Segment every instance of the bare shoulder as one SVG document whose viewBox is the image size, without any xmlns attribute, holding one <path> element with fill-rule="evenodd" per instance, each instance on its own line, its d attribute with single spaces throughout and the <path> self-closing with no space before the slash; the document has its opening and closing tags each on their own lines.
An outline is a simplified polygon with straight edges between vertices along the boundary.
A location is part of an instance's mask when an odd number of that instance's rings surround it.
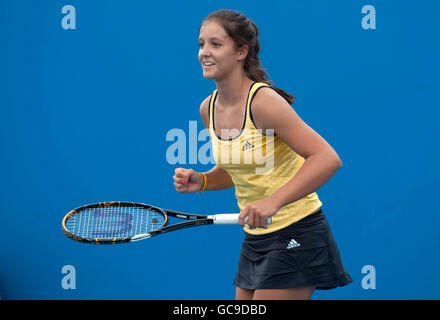
<svg viewBox="0 0 440 320">
<path fill-rule="evenodd" d="M 255 125 L 261 129 L 273 129 L 276 134 L 294 151 L 304 158 L 308 157 L 319 152 L 335 152 L 322 137 L 303 121 L 293 108 L 284 98 L 271 88 L 263 88 L 257 92 L 252 105 L 252 113 Z"/>
<path fill-rule="evenodd" d="M 263 102 L 282 103 L 290 107 L 290 106 L 286 100 L 276 91 L 273 88 L 269 87 L 261 87 L 257 92 L 254 97 L 254 101 L 259 102 Z"/>
<path fill-rule="evenodd" d="M 257 128 L 266 129 L 276 129 L 280 123 L 292 118 L 296 113 L 290 104 L 279 94 L 273 89 L 269 87 L 263 87 L 257 91 L 253 99 L 251 109 L 252 113 L 252 117 Z"/>
<path fill-rule="evenodd" d="M 200 106 L 200 112 L 201 118 L 206 129 L 207 128 L 209 127 L 209 114 L 208 116 L 209 110 L 209 104 L 211 96 L 212 95 L 210 95 L 203 100 Z"/>
</svg>

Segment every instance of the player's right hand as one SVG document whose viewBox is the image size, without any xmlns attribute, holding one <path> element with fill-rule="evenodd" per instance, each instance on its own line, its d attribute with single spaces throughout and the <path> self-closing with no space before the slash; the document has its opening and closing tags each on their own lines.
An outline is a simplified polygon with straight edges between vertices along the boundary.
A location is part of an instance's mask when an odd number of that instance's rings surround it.
<svg viewBox="0 0 440 320">
<path fill-rule="evenodd" d="M 173 177 L 174 182 L 174 186 L 177 192 L 182 193 L 188 193 L 200 191 L 203 185 L 203 179 L 202 175 L 196 172 L 195 170 L 191 169 L 180 168 L 176 168 L 175 173 Z"/>
</svg>

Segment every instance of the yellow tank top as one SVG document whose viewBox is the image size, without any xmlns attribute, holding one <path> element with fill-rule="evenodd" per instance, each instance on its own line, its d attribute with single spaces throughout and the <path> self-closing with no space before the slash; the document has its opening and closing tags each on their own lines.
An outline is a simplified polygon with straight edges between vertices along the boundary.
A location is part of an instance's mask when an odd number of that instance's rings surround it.
<svg viewBox="0 0 440 320">
<path fill-rule="evenodd" d="M 217 89 L 211 96 L 209 108 L 209 129 L 212 145 L 213 157 L 217 165 L 229 173 L 235 185 L 235 193 L 240 210 L 250 203 L 266 198 L 293 178 L 306 160 L 297 154 L 278 137 L 274 134 L 272 130 L 268 130 L 263 134 L 261 130 L 257 129 L 252 120 L 250 107 L 254 95 L 260 87 L 269 86 L 264 83 L 255 83 L 251 86 L 247 99 L 245 116 L 242 130 L 233 134 L 234 138 L 226 140 L 221 139 L 215 132 L 215 103 L 217 96 Z M 250 229 L 247 225 L 243 228 L 247 233 L 257 235 L 266 234 L 279 230 L 300 220 L 318 210 L 323 205 L 315 192 L 299 200 L 282 207 L 272 218 L 272 224 L 266 229 L 260 228 Z"/>
</svg>

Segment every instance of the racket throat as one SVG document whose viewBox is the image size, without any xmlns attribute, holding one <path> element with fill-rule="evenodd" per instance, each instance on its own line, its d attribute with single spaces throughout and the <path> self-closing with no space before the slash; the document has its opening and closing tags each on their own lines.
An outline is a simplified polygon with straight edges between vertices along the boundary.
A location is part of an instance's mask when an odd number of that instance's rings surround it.
<svg viewBox="0 0 440 320">
<path fill-rule="evenodd" d="M 130 238 L 130 242 L 133 242 L 146 239 L 150 238 L 153 235 L 149 233 L 143 233 L 145 234 L 141 234 L 135 235 Z"/>
</svg>

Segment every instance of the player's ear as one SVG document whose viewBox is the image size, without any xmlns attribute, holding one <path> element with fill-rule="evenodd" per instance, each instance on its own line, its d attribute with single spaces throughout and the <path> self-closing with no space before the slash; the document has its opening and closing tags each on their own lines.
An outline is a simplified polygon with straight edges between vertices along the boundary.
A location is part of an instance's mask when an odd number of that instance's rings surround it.
<svg viewBox="0 0 440 320">
<path fill-rule="evenodd" d="M 246 44 L 243 45 L 237 49 L 237 57 L 239 61 L 244 60 L 245 60 L 249 52 L 249 46 Z"/>
</svg>

